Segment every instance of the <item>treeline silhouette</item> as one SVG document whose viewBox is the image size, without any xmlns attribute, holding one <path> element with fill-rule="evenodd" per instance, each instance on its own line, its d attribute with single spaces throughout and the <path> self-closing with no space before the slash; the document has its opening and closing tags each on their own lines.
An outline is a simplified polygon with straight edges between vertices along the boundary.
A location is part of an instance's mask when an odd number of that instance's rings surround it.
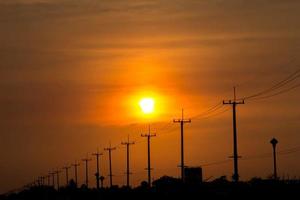
<svg viewBox="0 0 300 200">
<path fill-rule="evenodd" d="M 38 185 L 27 188 L 20 192 L 1 196 L 1 200 L 29 200 L 33 199 L 52 200 L 61 200 L 102 199 L 110 199 L 133 198 L 145 199 L 162 198 L 183 198 L 204 199 L 219 198 L 217 199 L 232 198 L 248 199 L 259 198 L 265 198 L 269 199 L 274 198 L 280 198 L 284 199 L 289 198 L 296 198 L 300 196 L 300 180 L 279 180 L 269 179 L 253 178 L 249 181 L 245 182 L 232 182 L 227 180 L 226 176 L 222 176 L 210 182 L 188 183 L 183 183 L 180 179 L 167 176 L 164 176 L 154 181 L 151 188 L 149 187 L 147 182 L 143 181 L 138 187 L 132 188 L 124 186 L 122 187 L 116 186 L 97 189 L 90 189 L 83 184 L 81 187 L 76 187 L 75 181 L 71 180 L 68 185 L 57 190 L 51 186 L 46 186 Z"/>
</svg>

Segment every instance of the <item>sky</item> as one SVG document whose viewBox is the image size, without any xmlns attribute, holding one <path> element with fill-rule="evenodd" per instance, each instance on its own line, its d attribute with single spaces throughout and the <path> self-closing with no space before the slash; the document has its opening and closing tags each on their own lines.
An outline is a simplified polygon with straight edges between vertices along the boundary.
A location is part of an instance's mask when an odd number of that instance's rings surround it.
<svg viewBox="0 0 300 200">
<path fill-rule="evenodd" d="M 146 180 L 146 141 L 139 134 L 147 132 L 148 123 L 158 136 L 152 139 L 153 179 L 165 175 L 179 177 L 180 147 L 179 124 L 173 124 L 172 120 L 181 116 L 181 109 L 184 108 L 185 116 L 192 119 L 192 123 L 185 126 L 185 160 L 187 166 L 203 166 L 204 178 L 216 178 L 225 174 L 230 180 L 232 173 L 232 162 L 213 165 L 206 164 L 227 160 L 232 154 L 232 114 L 229 106 L 222 106 L 220 115 L 204 118 L 193 118 L 219 102 L 233 98 L 233 86 L 236 86 L 238 99 L 253 94 L 270 87 L 299 69 L 300 2 L 296 0 L 227 0 L 40 0 L 0 0 L 0 178 L 0 193 L 19 187 L 48 172 L 80 160 L 88 155 L 111 144 L 118 147 L 113 153 L 114 182 L 121 185 L 125 183 L 126 151 L 120 143 L 129 137 L 137 143 L 131 147 L 132 185 L 139 185 L 142 180 Z M 240 176 L 243 181 L 255 177 L 266 177 L 272 174 L 272 157 L 256 158 L 260 155 L 271 153 L 270 138 L 275 137 L 279 140 L 278 149 L 282 150 L 299 147 L 299 88 L 289 92 L 259 101 L 250 101 L 238 106 L 237 114 L 239 154 L 243 157 L 257 157 L 240 161 Z M 278 157 L 278 172 L 280 176 L 300 176 L 299 151 Z M 155 113 L 148 118 L 143 115 L 138 106 L 139 98 L 152 97 L 156 100 Z M 104 176 L 108 174 L 107 151 L 101 158 L 101 169 Z M 95 160 L 90 165 L 90 185 L 96 184 L 93 175 Z M 84 169 L 81 165 L 79 181 L 83 183 Z M 300 83 L 296 78 L 290 85 Z"/>
</svg>

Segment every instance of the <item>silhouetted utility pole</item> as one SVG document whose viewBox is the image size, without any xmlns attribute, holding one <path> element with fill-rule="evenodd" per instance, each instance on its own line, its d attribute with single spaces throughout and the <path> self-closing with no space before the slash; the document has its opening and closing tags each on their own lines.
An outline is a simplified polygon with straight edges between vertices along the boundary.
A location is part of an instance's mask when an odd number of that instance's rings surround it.
<svg viewBox="0 0 300 200">
<path fill-rule="evenodd" d="M 70 166 L 66 166 L 62 168 L 65 170 L 66 176 L 66 186 L 68 186 L 69 182 L 69 177 L 68 172 L 71 167 Z"/>
<path fill-rule="evenodd" d="M 42 186 L 42 177 L 38 177 L 37 182 L 38 182 L 38 186 Z"/>
<path fill-rule="evenodd" d="M 74 170 L 75 180 L 76 188 L 78 185 L 78 175 L 77 171 L 79 171 L 77 169 L 79 168 L 77 167 L 81 165 L 75 161 L 75 163 L 71 165 L 74 166 Z"/>
<path fill-rule="evenodd" d="M 274 179 L 277 180 L 277 170 L 276 155 L 276 146 L 278 142 L 278 140 L 274 138 L 269 142 L 272 144 L 273 150 L 273 160 L 274 174 Z"/>
<path fill-rule="evenodd" d="M 37 186 L 40 186 L 40 182 L 39 177 L 36 177 L 38 178 L 33 181 L 35 182 Z"/>
<path fill-rule="evenodd" d="M 244 104 L 244 100 L 240 101 L 237 101 L 236 99 L 236 95 L 235 86 L 234 89 L 234 100 L 224 101 L 223 102 L 224 105 L 232 105 L 233 111 L 233 152 L 234 164 L 234 168 L 233 181 L 238 182 L 239 180 L 238 165 L 238 161 L 239 155 L 238 157 L 237 142 L 237 134 L 236 117 L 236 106 L 239 104 Z"/>
<path fill-rule="evenodd" d="M 47 177 L 47 186 L 50 186 L 50 175 L 49 174 L 45 177 Z"/>
<path fill-rule="evenodd" d="M 86 180 L 85 178 L 86 187 L 88 187 L 88 162 L 92 160 L 88 158 L 88 156 L 84 159 L 81 160 L 85 162 L 86 170 L 85 169 L 86 173 Z"/>
<path fill-rule="evenodd" d="M 105 187 L 104 186 L 103 184 L 105 177 L 104 176 L 100 176 L 100 179 L 99 177 L 101 184 L 101 188 Z"/>
<path fill-rule="evenodd" d="M 42 186 L 42 176 L 38 176 L 40 177 L 37 177 L 36 181 L 38 186 Z"/>
<path fill-rule="evenodd" d="M 54 189 L 55 187 L 55 172 L 51 172 L 48 174 L 52 176 L 52 185 Z"/>
<path fill-rule="evenodd" d="M 44 186 L 45 184 L 45 176 L 42 176 L 41 179 L 41 185 Z"/>
<path fill-rule="evenodd" d="M 42 177 L 38 177 L 37 180 L 38 186 L 41 186 L 42 184 Z"/>
<path fill-rule="evenodd" d="M 61 171 L 57 170 L 58 171 L 55 171 L 56 176 L 57 174 L 57 188 L 59 191 L 60 186 L 59 179 L 59 175 Z"/>
<path fill-rule="evenodd" d="M 130 187 L 130 179 L 129 181 L 130 177 L 130 173 L 131 175 L 130 170 L 130 166 L 129 155 L 130 157 L 129 152 L 130 154 L 129 149 L 130 145 L 136 144 L 134 142 L 130 142 L 129 139 L 129 135 L 128 137 L 128 141 L 126 142 L 122 142 L 121 144 L 126 146 L 127 152 L 127 168 L 126 172 L 127 178 L 127 187 Z"/>
<path fill-rule="evenodd" d="M 96 174 L 95 172 L 96 179 L 97 189 L 101 188 L 100 187 L 100 176 L 99 161 L 99 157 L 104 154 L 100 153 L 99 152 L 97 148 L 97 153 L 93 153 L 92 155 L 96 156 Z"/>
<path fill-rule="evenodd" d="M 181 177 L 183 183 L 184 181 L 184 167 L 185 169 L 184 160 L 184 124 L 187 123 L 191 123 L 191 119 L 184 119 L 184 112 L 182 108 L 182 118 L 180 119 L 174 119 L 173 122 L 176 123 L 180 123 L 181 131 L 181 167 L 180 165 L 181 169 Z"/>
<path fill-rule="evenodd" d="M 150 141 L 151 137 L 155 137 L 157 135 L 155 134 L 151 134 L 150 128 L 150 124 L 149 127 L 149 129 L 147 134 L 141 134 L 141 137 L 146 137 L 147 139 L 147 146 L 148 162 L 148 167 L 145 169 L 148 170 L 148 186 L 151 187 L 151 169 L 152 171 L 151 164 L 150 149 Z"/>
<path fill-rule="evenodd" d="M 110 174 L 109 172 L 110 182 L 110 187 L 114 186 L 113 185 L 112 178 L 113 174 L 112 173 L 112 164 L 111 153 L 114 149 L 115 150 L 117 149 L 115 147 L 111 147 L 111 143 L 110 146 L 108 148 L 104 148 L 105 151 L 108 151 L 109 155 L 109 168 Z"/>
</svg>

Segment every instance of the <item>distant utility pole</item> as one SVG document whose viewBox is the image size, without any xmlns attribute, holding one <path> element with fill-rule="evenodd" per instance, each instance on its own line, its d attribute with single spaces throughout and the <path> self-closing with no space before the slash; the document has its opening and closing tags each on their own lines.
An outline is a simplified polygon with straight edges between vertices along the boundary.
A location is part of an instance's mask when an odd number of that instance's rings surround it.
<svg viewBox="0 0 300 200">
<path fill-rule="evenodd" d="M 85 162 L 86 170 L 85 169 L 86 173 L 86 177 L 85 181 L 86 183 L 86 187 L 88 187 L 88 162 L 92 160 L 88 158 L 88 156 L 84 159 L 81 160 Z"/>
<path fill-rule="evenodd" d="M 277 170 L 276 155 L 276 146 L 278 142 L 278 140 L 274 138 L 269 142 L 272 144 L 273 150 L 273 163 L 274 171 L 274 175 L 273 175 L 275 180 L 277 180 L 278 176 L 277 178 Z"/>
<path fill-rule="evenodd" d="M 38 176 L 36 180 L 35 178 L 36 185 L 39 186 L 40 186 L 40 181 Z"/>
<path fill-rule="evenodd" d="M 42 186 L 42 177 L 39 177 L 37 178 L 38 186 Z"/>
<path fill-rule="evenodd" d="M 52 187 L 55 188 L 55 172 L 53 172 L 55 171 L 51 172 L 48 174 L 52 176 Z"/>
<path fill-rule="evenodd" d="M 42 181 L 41 177 L 38 177 L 37 182 L 38 182 L 38 186 L 41 186 L 42 185 Z"/>
<path fill-rule="evenodd" d="M 141 134 L 141 137 L 146 137 L 147 139 L 147 148 L 148 152 L 147 150 L 148 158 L 148 167 L 145 169 L 148 170 L 148 186 L 151 187 L 151 169 L 152 171 L 151 164 L 150 149 L 150 141 L 151 137 L 155 137 L 157 135 L 155 134 L 151 134 L 150 128 L 150 124 L 149 126 L 148 133 L 146 134 Z"/>
<path fill-rule="evenodd" d="M 47 177 L 47 186 L 50 186 L 50 175 L 49 174 L 45 177 Z"/>
<path fill-rule="evenodd" d="M 111 153 L 113 150 L 117 150 L 116 149 L 115 147 L 111 147 L 111 143 L 108 148 L 104 148 L 105 151 L 108 151 L 109 155 L 109 168 L 110 174 L 109 172 L 110 182 L 110 187 L 111 187 L 113 186 L 112 177 L 113 176 L 112 171 L 112 162 Z"/>
<path fill-rule="evenodd" d="M 100 176 L 99 161 L 99 157 L 104 154 L 100 153 L 99 152 L 97 148 L 97 152 L 92 154 L 92 155 L 96 156 L 96 174 L 95 172 L 96 179 L 97 189 L 101 188 L 100 187 Z"/>
<path fill-rule="evenodd" d="M 181 131 L 181 167 L 180 165 L 181 169 L 181 177 L 183 183 L 184 181 L 184 167 L 185 169 L 184 160 L 184 124 L 187 123 L 191 123 L 191 119 L 184 119 L 184 111 L 182 108 L 182 115 L 181 119 L 174 119 L 173 122 L 176 123 L 180 123 Z"/>
<path fill-rule="evenodd" d="M 127 178 L 127 187 L 130 187 L 130 179 L 129 181 L 130 177 L 130 173 L 131 175 L 130 170 L 130 166 L 129 155 L 130 157 L 129 152 L 130 154 L 129 149 L 130 145 L 136 144 L 134 142 L 130 142 L 129 139 L 129 135 L 128 137 L 128 141 L 126 142 L 122 142 L 121 144 L 126 146 L 127 152 L 127 168 L 126 172 Z"/>
<path fill-rule="evenodd" d="M 41 178 L 42 186 L 46 185 L 45 184 L 45 176 L 42 176 Z"/>
<path fill-rule="evenodd" d="M 57 170 L 58 171 L 55 171 L 56 176 L 57 174 L 57 188 L 59 191 L 60 186 L 59 179 L 59 175 L 61 171 Z"/>
<path fill-rule="evenodd" d="M 69 182 L 69 177 L 68 172 L 71 167 L 70 166 L 66 166 L 62 168 L 65 170 L 66 176 L 66 186 L 68 186 Z"/>
<path fill-rule="evenodd" d="M 41 177 L 38 177 L 37 180 L 37 185 L 40 186 L 41 186 Z"/>
<path fill-rule="evenodd" d="M 99 178 L 101 183 L 101 188 L 105 187 L 104 186 L 103 184 L 105 177 L 104 176 L 100 176 Z"/>
<path fill-rule="evenodd" d="M 79 168 L 77 167 L 81 165 L 75 161 L 75 163 L 71 165 L 74 166 L 74 170 L 75 180 L 76 188 L 78 185 L 78 175 L 77 171 L 79 171 L 77 169 Z"/>
<path fill-rule="evenodd" d="M 240 101 L 237 101 L 236 98 L 236 89 L 234 86 L 234 100 L 224 101 L 223 99 L 223 105 L 232 105 L 233 111 L 233 152 L 234 164 L 234 168 L 233 181 L 237 182 L 239 181 L 238 166 L 238 161 L 239 155 L 238 157 L 237 140 L 237 134 L 236 117 L 236 106 L 239 104 L 244 104 L 244 100 Z"/>
</svg>

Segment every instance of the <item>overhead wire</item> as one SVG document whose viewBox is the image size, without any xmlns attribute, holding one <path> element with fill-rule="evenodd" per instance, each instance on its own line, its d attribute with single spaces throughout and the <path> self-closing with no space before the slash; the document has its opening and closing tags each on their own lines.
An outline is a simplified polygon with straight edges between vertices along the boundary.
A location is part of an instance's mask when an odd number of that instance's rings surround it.
<svg viewBox="0 0 300 200">
<path fill-rule="evenodd" d="M 285 93 L 296 88 L 300 86 L 299 84 L 290 86 L 287 85 L 291 83 L 292 83 L 300 77 L 300 69 L 297 70 L 288 76 L 284 79 L 278 82 L 269 88 L 261 91 L 257 93 L 243 97 L 244 98 L 239 98 L 239 100 L 250 100 L 260 98 L 268 98 L 279 95 L 280 94 Z M 288 88 L 285 88 L 285 86 L 288 86 Z M 275 91 L 275 95 L 274 93 Z"/>
</svg>

